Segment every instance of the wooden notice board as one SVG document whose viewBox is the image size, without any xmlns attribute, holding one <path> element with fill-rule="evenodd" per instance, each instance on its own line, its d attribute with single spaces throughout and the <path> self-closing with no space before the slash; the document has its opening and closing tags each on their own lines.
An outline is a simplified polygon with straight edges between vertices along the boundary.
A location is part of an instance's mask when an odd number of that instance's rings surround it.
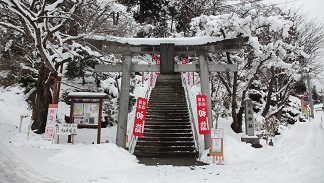
<svg viewBox="0 0 324 183">
<path fill-rule="evenodd" d="M 224 159 L 224 146 L 223 144 L 224 130 L 220 128 L 221 129 L 211 129 L 211 133 L 210 148 L 210 156 L 213 156 L 213 163 L 216 156 L 216 161 L 219 157 L 219 162 L 221 156 L 223 161 Z M 220 164 L 220 162 L 218 163 Z"/>
</svg>

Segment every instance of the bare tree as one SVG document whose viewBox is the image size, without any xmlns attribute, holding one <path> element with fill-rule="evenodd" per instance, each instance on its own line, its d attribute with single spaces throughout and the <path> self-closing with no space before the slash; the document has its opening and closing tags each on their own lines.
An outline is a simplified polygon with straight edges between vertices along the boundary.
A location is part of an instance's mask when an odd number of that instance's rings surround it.
<svg viewBox="0 0 324 183">
<path fill-rule="evenodd" d="M 294 23 L 294 29 L 292 31 L 295 35 L 293 39 L 297 42 L 299 46 L 303 46 L 305 52 L 310 56 L 304 59 L 301 63 L 301 67 L 305 68 L 309 68 L 308 72 L 312 72 L 313 74 L 317 74 L 323 71 L 324 64 L 321 60 L 323 56 L 324 50 L 324 22 L 320 22 L 320 21 L 314 18 L 310 18 L 310 15 L 307 13 L 302 13 L 300 9 L 290 9 L 287 13 L 290 18 Z"/>
<path fill-rule="evenodd" d="M 33 108 L 33 116 L 34 122 L 31 128 L 40 133 L 44 132 L 46 122 L 48 103 L 58 103 L 55 81 L 58 79 L 58 71 L 60 67 L 62 68 L 64 63 L 74 60 L 82 54 L 91 54 L 92 52 L 88 52 L 89 48 L 76 43 L 81 43 L 83 37 L 90 37 L 93 35 L 122 35 L 126 33 L 132 34 L 135 25 L 130 17 L 126 12 L 126 8 L 115 2 L 110 2 L 99 4 L 94 0 L 64 0 L 54 1 L 32 0 L 33 1 L 23 0 L 19 1 L 13 0 L 0 0 L 0 27 L 13 30 L 17 33 L 23 35 L 28 43 L 33 46 L 37 53 L 36 57 L 29 60 L 37 67 L 38 73 L 35 102 Z"/>
</svg>

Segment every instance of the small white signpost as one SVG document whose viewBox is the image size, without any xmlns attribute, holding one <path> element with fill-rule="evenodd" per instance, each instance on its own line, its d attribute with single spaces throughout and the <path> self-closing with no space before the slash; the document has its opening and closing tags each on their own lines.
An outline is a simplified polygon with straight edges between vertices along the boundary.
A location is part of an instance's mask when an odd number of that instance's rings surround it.
<svg viewBox="0 0 324 183">
<path fill-rule="evenodd" d="M 77 133 L 77 130 L 78 124 L 75 124 L 65 123 L 63 124 L 56 124 L 55 127 L 55 134 L 58 135 L 58 138 L 57 143 L 59 143 L 59 139 L 59 135 L 72 135 L 72 145 L 74 142 L 74 135 L 78 134 Z"/>
<path fill-rule="evenodd" d="M 224 161 L 224 144 L 223 146 L 224 130 L 221 128 L 217 129 L 212 129 L 211 132 L 210 149 L 210 154 L 213 158 L 213 165 L 218 159 L 218 163 L 219 165 L 221 164 L 221 160 Z"/>
<path fill-rule="evenodd" d="M 65 123 L 63 124 L 56 124 L 55 134 L 60 135 L 73 135 L 77 134 L 77 128 L 78 124 L 69 124 Z"/>
</svg>

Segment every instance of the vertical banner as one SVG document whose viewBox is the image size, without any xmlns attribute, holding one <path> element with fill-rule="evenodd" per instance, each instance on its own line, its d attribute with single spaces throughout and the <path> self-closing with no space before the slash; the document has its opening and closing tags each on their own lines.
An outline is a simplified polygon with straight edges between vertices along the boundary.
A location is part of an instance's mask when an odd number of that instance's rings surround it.
<svg viewBox="0 0 324 183">
<path fill-rule="evenodd" d="M 56 118 L 58 108 L 58 104 L 49 104 L 48 110 L 47 121 L 45 129 L 44 139 L 49 140 L 53 139 L 54 137 L 55 128 Z"/>
<path fill-rule="evenodd" d="M 155 77 L 154 72 L 150 72 L 149 81 L 150 85 L 148 86 L 153 87 L 155 86 Z"/>
<path fill-rule="evenodd" d="M 156 65 L 160 65 L 160 59 L 158 57 L 156 60 Z M 157 75 L 161 74 L 159 73 L 161 72 L 156 72 Z"/>
<path fill-rule="evenodd" d="M 210 132 L 209 126 L 208 123 L 208 112 L 206 96 L 205 94 L 200 94 L 196 95 L 197 115 L 198 121 L 199 134 L 209 134 Z"/>
<path fill-rule="evenodd" d="M 301 111 L 303 116 L 306 117 L 307 117 L 308 114 L 307 109 L 307 104 L 305 100 L 305 96 L 301 96 L 300 98 L 301 102 Z"/>
<path fill-rule="evenodd" d="M 184 56 L 181 60 L 182 64 L 186 64 L 186 58 Z M 182 74 L 185 74 L 187 72 L 182 72 Z"/>
<path fill-rule="evenodd" d="M 185 73 L 187 74 L 187 79 L 188 85 L 192 85 L 193 84 L 192 73 L 193 72 L 189 72 Z"/>
<path fill-rule="evenodd" d="M 148 102 L 146 98 L 138 97 L 136 106 L 135 117 L 133 129 L 133 135 L 136 136 L 144 136 L 144 126 L 146 117 L 146 113 Z"/>
<path fill-rule="evenodd" d="M 156 65 L 160 65 L 160 60 L 158 54 L 152 54 L 152 60 L 153 64 L 155 59 L 155 61 Z M 157 75 L 161 74 L 159 73 L 161 72 L 156 72 Z"/>
<path fill-rule="evenodd" d="M 152 54 L 152 58 L 155 59 L 159 58 L 158 57 L 158 55 L 156 54 Z"/>
</svg>

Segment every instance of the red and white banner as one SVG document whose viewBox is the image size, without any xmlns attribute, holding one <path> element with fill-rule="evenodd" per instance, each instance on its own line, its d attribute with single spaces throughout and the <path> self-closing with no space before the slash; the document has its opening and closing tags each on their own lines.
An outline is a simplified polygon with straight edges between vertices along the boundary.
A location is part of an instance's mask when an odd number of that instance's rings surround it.
<svg viewBox="0 0 324 183">
<path fill-rule="evenodd" d="M 181 60 L 182 64 L 186 64 L 186 58 L 184 56 Z M 187 72 L 182 72 L 182 74 L 185 74 Z"/>
<path fill-rule="evenodd" d="M 160 60 L 158 54 L 152 54 L 152 60 L 153 64 L 155 60 L 156 65 L 160 65 Z M 161 74 L 159 73 L 161 72 L 156 72 L 157 75 Z"/>
<path fill-rule="evenodd" d="M 55 130 L 54 129 L 56 121 L 56 117 L 58 108 L 58 104 L 49 104 L 48 110 L 47 121 L 45 129 L 45 132 L 44 139 L 50 140 L 54 138 L 54 134 Z"/>
<path fill-rule="evenodd" d="M 198 94 L 196 97 L 197 112 L 198 126 L 199 130 L 199 134 L 209 134 L 210 132 L 209 126 L 208 123 L 208 112 L 206 96 L 205 94 Z"/>
<path fill-rule="evenodd" d="M 156 64 L 159 65 L 160 65 L 160 60 L 157 56 L 156 60 Z M 157 75 L 161 74 L 159 73 L 161 72 L 156 72 Z"/>
<path fill-rule="evenodd" d="M 194 73 L 190 72 L 185 73 L 187 74 L 187 81 L 188 85 L 193 85 L 193 76 L 192 78 L 193 74 Z"/>
<path fill-rule="evenodd" d="M 150 85 L 148 86 L 153 87 L 155 86 L 155 76 L 154 72 L 150 72 L 149 79 L 149 83 Z"/>
<path fill-rule="evenodd" d="M 55 127 L 45 127 L 45 131 L 44 138 L 46 140 L 52 140 L 54 137 L 55 131 Z"/>
<path fill-rule="evenodd" d="M 186 64 L 186 58 L 184 56 L 182 59 L 182 64 Z"/>
<path fill-rule="evenodd" d="M 148 102 L 146 98 L 138 97 L 136 106 L 135 117 L 133 129 L 133 135 L 136 136 L 144 136 L 144 126 L 146 117 L 146 113 Z"/>
<path fill-rule="evenodd" d="M 159 58 L 158 55 L 159 54 L 152 54 L 152 58 L 155 59 Z"/>
</svg>

